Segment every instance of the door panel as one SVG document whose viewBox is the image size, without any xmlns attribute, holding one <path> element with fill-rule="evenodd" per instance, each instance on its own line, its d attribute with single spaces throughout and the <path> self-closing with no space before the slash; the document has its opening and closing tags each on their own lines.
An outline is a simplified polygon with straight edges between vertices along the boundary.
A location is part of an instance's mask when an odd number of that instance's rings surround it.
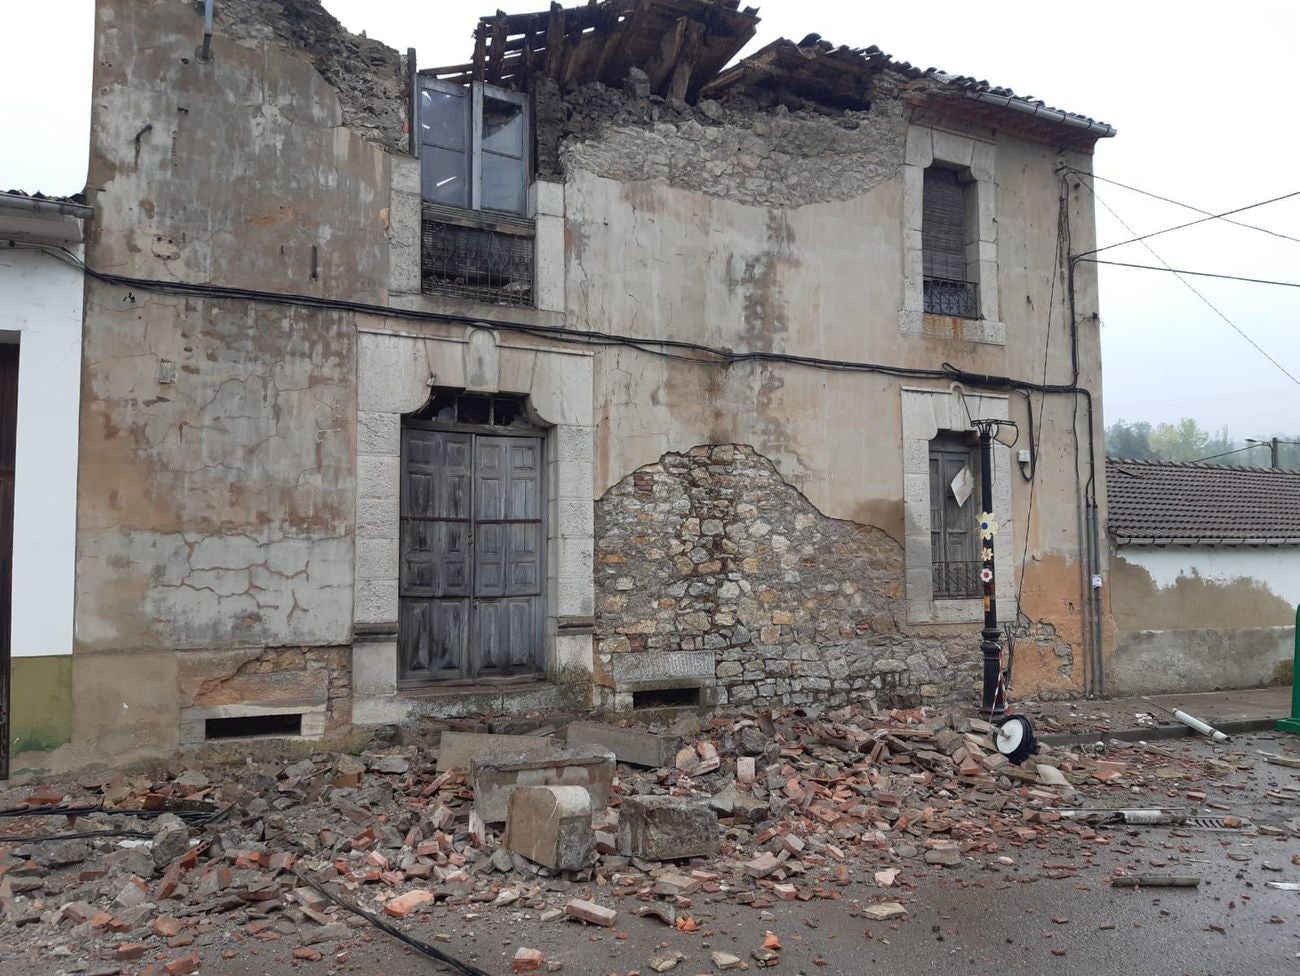
<svg viewBox="0 0 1300 976">
<path fill-rule="evenodd" d="M 400 678 L 409 681 L 468 678 L 539 670 L 542 664 L 543 624 L 544 543 L 541 439 L 403 428 L 399 648 Z"/>
<path fill-rule="evenodd" d="M 402 598 L 399 626 L 402 671 L 400 676 L 406 680 L 423 678 L 430 679 L 456 677 L 462 674 L 466 634 L 467 600 L 424 600 L 413 598 Z"/>
</svg>

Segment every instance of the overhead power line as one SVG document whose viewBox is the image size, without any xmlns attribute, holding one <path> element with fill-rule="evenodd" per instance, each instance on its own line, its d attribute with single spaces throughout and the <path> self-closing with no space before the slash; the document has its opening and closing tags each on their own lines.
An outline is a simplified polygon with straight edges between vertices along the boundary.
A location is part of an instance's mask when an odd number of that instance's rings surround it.
<svg viewBox="0 0 1300 976">
<path fill-rule="evenodd" d="M 1296 385 L 1300 387 L 1300 380 L 1215 305 L 1190 282 L 1185 275 L 1170 266 L 1143 238 L 1139 237 L 1134 242 L 1141 241 L 1150 254 L 1167 270 L 1172 273 L 1195 295 L 1221 319 L 1251 345 L 1258 352 Z M 1087 186 L 1095 200 L 1100 204 L 1130 233 L 1134 233 L 1133 229 L 1097 194 L 1094 187 Z"/>
<path fill-rule="evenodd" d="M 1065 171 L 1093 180 L 1097 180 L 1167 203 L 1211 217 L 1216 216 L 1212 211 L 1102 176 L 1072 167 L 1064 167 Z M 1267 228 L 1222 216 L 1217 217 L 1230 224 L 1300 244 L 1300 237 L 1296 237 Z"/>
<path fill-rule="evenodd" d="M 1201 458 L 1194 459 L 1192 463 L 1199 463 L 1241 453 L 1245 451 L 1250 450 L 1259 445 L 1249 445 L 1245 447 Z"/>
<path fill-rule="evenodd" d="M 1211 215 L 1160 230 L 1137 236 L 1127 240 L 1103 246 L 1074 256 L 1076 259 L 1130 244 L 1146 241 L 1151 238 L 1226 217 L 1230 215 L 1247 211 L 1295 197 L 1300 195 L 1300 190 L 1289 193 L 1228 211 Z M 1129 232 L 1136 234 L 1131 227 L 1125 225 Z M 1089 187 L 1091 191 L 1095 194 L 1095 188 Z"/>
<path fill-rule="evenodd" d="M 1300 282 L 1264 279 L 1233 275 L 1181 269 L 1176 269 L 1166 266 L 1160 266 L 1114 261 L 1089 257 L 1081 257 L 1076 260 L 1085 261 L 1096 264 L 1173 273 L 1181 275 L 1189 275 L 1258 284 L 1295 288 L 1300 288 Z"/>
</svg>

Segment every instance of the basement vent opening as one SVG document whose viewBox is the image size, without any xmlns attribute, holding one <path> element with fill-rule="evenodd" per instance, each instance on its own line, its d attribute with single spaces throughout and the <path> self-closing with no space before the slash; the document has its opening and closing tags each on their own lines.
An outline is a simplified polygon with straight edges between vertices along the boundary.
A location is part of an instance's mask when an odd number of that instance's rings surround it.
<svg viewBox="0 0 1300 976">
<path fill-rule="evenodd" d="M 209 718 L 205 720 L 205 739 L 209 740 L 258 737 L 300 736 L 302 732 L 302 715 L 298 713 L 282 713 L 223 718 Z"/>
<path fill-rule="evenodd" d="M 633 692 L 633 709 L 641 709 L 681 707 L 698 707 L 700 703 L 700 687 L 687 687 L 685 688 L 655 689 Z"/>
</svg>

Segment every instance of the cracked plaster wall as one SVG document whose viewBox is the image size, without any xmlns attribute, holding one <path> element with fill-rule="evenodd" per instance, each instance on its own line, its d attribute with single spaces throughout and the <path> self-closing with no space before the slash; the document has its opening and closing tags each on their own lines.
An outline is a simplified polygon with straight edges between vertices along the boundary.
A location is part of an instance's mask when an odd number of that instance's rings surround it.
<svg viewBox="0 0 1300 976">
<path fill-rule="evenodd" d="M 165 753 L 177 743 L 181 710 L 203 707 L 203 682 L 233 677 L 243 701 L 318 712 L 327 724 L 345 723 L 352 620 L 356 463 L 356 321 L 350 313 L 228 299 L 185 297 L 89 281 L 83 354 L 74 671 L 75 745 L 87 755 Z M 280 43 L 215 34 L 210 62 L 198 60 L 202 10 L 179 0 L 98 0 L 94 104 L 88 194 L 97 214 L 88 224 L 87 257 L 90 267 L 139 278 L 196 282 L 373 302 L 386 300 L 388 160 L 385 152 L 345 125 L 341 100 L 309 60 Z M 267 670 L 246 664 L 264 654 L 281 655 Z"/>
<path fill-rule="evenodd" d="M 936 369 L 949 362 L 967 371 L 1069 384 L 1071 371 L 1063 284 L 1056 256 L 1061 184 L 1055 169 L 1064 161 L 1087 170 L 1092 158 L 982 129 L 965 132 L 992 147 L 990 194 L 996 194 L 996 270 L 1003 344 L 967 341 L 960 335 L 899 335 L 904 303 L 905 163 L 909 121 L 905 110 L 881 97 L 869 113 L 784 113 L 747 107 L 638 110 L 622 95 L 611 98 L 603 123 L 589 121 L 586 106 L 571 107 L 559 153 L 565 176 L 567 317 L 574 328 L 702 343 L 721 348 Z M 751 445 L 824 515 L 878 528 L 901 545 L 906 535 L 901 385 L 949 394 L 949 382 L 812 369 L 773 362 L 710 366 L 667 360 L 635 349 L 610 347 L 596 354 L 595 490 L 599 496 L 645 465 L 701 445 Z M 1008 487 L 1013 536 L 1003 540 L 1010 586 L 1022 599 L 1001 610 L 1008 619 L 1018 611 L 1030 627 L 1021 693 L 1075 694 L 1084 687 L 1079 487 L 1087 475 L 1086 420 L 1067 397 L 1032 400 L 1039 452 L 1032 516 L 1028 517 L 1029 484 L 1005 455 L 997 476 Z M 1100 352 L 1094 275 L 1085 270 L 1077 285 L 1081 385 L 1100 390 Z M 1085 190 L 1069 185 L 1064 193 L 1076 251 L 1092 246 L 1094 214 Z M 1015 396 L 1006 407 L 1023 432 L 1029 430 L 1025 400 Z M 978 612 L 932 625 L 977 627 Z"/>
</svg>

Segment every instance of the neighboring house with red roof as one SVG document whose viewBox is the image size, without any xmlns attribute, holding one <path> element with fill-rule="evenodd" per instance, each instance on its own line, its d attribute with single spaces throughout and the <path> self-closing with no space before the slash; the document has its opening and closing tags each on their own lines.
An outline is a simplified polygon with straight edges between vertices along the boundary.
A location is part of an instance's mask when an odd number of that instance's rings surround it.
<svg viewBox="0 0 1300 976">
<path fill-rule="evenodd" d="M 1108 459 L 1106 465 L 1112 559 L 1110 585 L 1117 640 L 1111 672 L 1115 692 L 1193 691 L 1257 686 L 1288 679 L 1292 660 L 1296 608 L 1300 600 L 1300 471 L 1233 467 L 1213 464 Z"/>
</svg>

